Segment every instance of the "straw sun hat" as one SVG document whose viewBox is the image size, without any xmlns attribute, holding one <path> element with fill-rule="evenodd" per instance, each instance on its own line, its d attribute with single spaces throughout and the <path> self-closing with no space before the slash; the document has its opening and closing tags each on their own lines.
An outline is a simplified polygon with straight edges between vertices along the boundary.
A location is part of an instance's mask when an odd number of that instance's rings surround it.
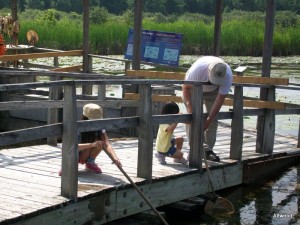
<svg viewBox="0 0 300 225">
<path fill-rule="evenodd" d="M 209 79 L 211 83 L 216 85 L 220 85 L 224 84 L 226 76 L 225 78 L 225 76 L 227 68 L 226 64 L 222 62 L 214 62 L 209 65 Z"/>
<path fill-rule="evenodd" d="M 102 119 L 103 117 L 103 112 L 102 108 L 99 105 L 91 103 L 89 104 L 84 105 L 83 110 L 83 115 L 89 119 Z"/>
</svg>

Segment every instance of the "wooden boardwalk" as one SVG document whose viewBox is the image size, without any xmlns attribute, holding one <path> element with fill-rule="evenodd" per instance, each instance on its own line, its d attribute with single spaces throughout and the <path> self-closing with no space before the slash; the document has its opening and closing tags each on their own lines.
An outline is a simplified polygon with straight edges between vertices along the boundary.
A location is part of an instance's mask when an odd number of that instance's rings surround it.
<svg viewBox="0 0 300 225">
<path fill-rule="evenodd" d="M 0 208 L 0 224 L 83 224 L 91 219 L 101 224 L 149 209 L 148 206 L 104 152 L 97 158 L 97 162 L 103 170 L 103 174 L 96 175 L 85 171 L 83 166 L 79 164 L 79 177 L 78 200 L 76 204 L 60 195 L 61 178 L 57 175 L 61 164 L 61 148 L 47 145 L 32 146 L 8 149 L 1 149 L 0 154 L 0 191 L 1 195 Z M 141 189 L 155 207 L 164 205 L 202 194 L 210 191 L 206 172 L 201 173 L 197 170 L 188 166 L 175 163 L 167 157 L 167 165 L 160 165 L 154 156 L 153 159 L 153 177 L 151 182 L 137 177 L 137 155 L 138 143 L 136 138 L 125 139 L 112 140 L 112 145 L 123 164 L 123 168 Z M 256 134 L 255 130 L 245 130 L 244 136 L 243 159 L 241 163 L 229 159 L 230 137 L 230 127 L 223 124 L 219 128 L 215 152 L 221 156 L 221 163 L 210 163 L 212 174 L 216 189 L 220 189 L 241 184 L 243 180 L 243 166 L 248 162 L 256 162 L 266 158 L 266 156 L 255 153 L 255 146 Z M 292 156 L 299 159 L 300 151 L 297 147 L 297 137 L 285 136 L 277 134 L 275 138 L 274 152 L 273 157 L 280 156 Z M 179 125 L 176 134 L 185 136 L 184 125 Z M 186 140 L 183 149 L 185 157 L 188 153 L 188 146 Z"/>
</svg>

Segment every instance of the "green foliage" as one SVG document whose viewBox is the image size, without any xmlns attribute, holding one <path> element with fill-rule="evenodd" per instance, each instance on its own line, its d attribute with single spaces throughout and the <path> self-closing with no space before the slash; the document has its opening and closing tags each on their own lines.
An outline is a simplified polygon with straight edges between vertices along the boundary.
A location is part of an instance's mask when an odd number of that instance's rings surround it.
<svg viewBox="0 0 300 225">
<path fill-rule="evenodd" d="M 11 9 L 7 8 L 4 8 L 0 9 L 0 16 L 8 16 L 6 15 L 11 14 Z"/>
<path fill-rule="evenodd" d="M 92 7 L 90 11 L 90 18 L 89 18 L 91 23 L 94 24 L 102 24 L 106 22 L 107 22 L 109 13 L 108 13 L 107 9 L 106 9 L 102 7 Z"/>
<path fill-rule="evenodd" d="M 245 55 L 260 56 L 262 53 L 262 49 L 264 38 L 264 23 L 256 21 L 235 20 L 233 21 L 224 21 L 222 28 L 221 46 L 222 54 L 231 55 Z"/>
<path fill-rule="evenodd" d="M 233 10 L 229 12 L 225 12 L 223 15 L 223 19 L 225 22 L 225 20 L 229 21 L 236 20 L 253 21 L 264 21 L 265 19 L 265 14 L 266 13 L 257 11 L 255 12 L 250 12 L 239 10 Z"/>
<path fill-rule="evenodd" d="M 144 18 L 144 20 L 147 20 L 152 21 L 158 23 L 163 23 L 167 22 L 167 17 L 165 16 L 161 13 L 145 13 Z"/>
<path fill-rule="evenodd" d="M 216 0 L 144 0 L 144 12 L 161 13 L 165 15 L 189 13 L 199 13 L 212 16 L 215 11 L 215 6 Z M 18 0 L 18 8 L 22 11 L 29 9 L 47 9 L 52 8 L 67 12 L 75 12 L 82 13 L 82 0 Z M 233 10 L 251 11 L 252 12 L 257 11 L 264 12 L 267 0 L 224 0 L 223 4 L 225 12 L 229 12 Z M 103 7 L 107 9 L 109 13 L 119 15 L 123 14 L 124 12 L 133 8 L 135 0 L 90 0 L 90 7 Z M 300 0 L 276 0 L 276 11 L 292 11 L 299 14 L 300 12 Z M 10 8 L 11 0 L 0 0 L 0 8 Z"/>
<path fill-rule="evenodd" d="M 25 21 L 30 20 L 32 21 L 38 18 L 42 18 L 45 13 L 46 12 L 41 10 L 35 9 L 29 9 L 19 13 L 18 14 L 20 21 Z"/>
<path fill-rule="evenodd" d="M 46 23 L 49 26 L 55 26 L 56 22 L 60 19 L 60 15 L 62 15 L 57 11 L 53 9 L 49 9 L 47 10 L 38 18 L 37 19 L 38 21 Z"/>
<path fill-rule="evenodd" d="M 32 29 L 38 33 L 39 37 L 38 47 L 52 48 L 65 50 L 82 48 L 82 15 L 62 12 L 52 9 L 47 11 L 35 10 L 26 11 L 19 14 L 21 21 L 21 31 L 19 35 L 19 43 L 27 43 L 26 38 L 26 34 L 27 30 Z M 212 54 L 212 49 L 214 30 L 214 16 L 210 16 L 194 13 L 186 13 L 180 16 L 175 14 L 167 16 L 160 13 L 156 13 L 152 14 L 144 13 L 143 25 L 143 29 L 157 30 L 161 31 L 183 33 L 183 43 L 182 54 Z M 261 56 L 264 37 L 265 15 L 263 12 L 246 12 L 240 10 L 223 14 L 223 19 L 221 37 L 221 55 L 240 55 Z M 124 54 L 126 47 L 127 37 L 129 28 L 133 28 L 133 14 L 132 10 L 128 10 L 120 16 L 109 14 L 104 8 L 104 20 L 96 16 L 94 22 L 90 24 L 90 48 L 92 53 L 99 54 Z M 274 31 L 273 50 L 273 55 L 300 55 L 300 29 L 299 16 L 292 12 L 277 12 Z M 95 12 L 101 11 L 101 7 L 96 7 Z M 37 18 L 30 17 L 33 13 Z"/>
<path fill-rule="evenodd" d="M 204 14 L 190 13 L 184 13 L 183 15 L 179 16 L 178 20 L 190 22 L 200 22 L 200 21 L 206 24 L 209 24 L 213 22 L 214 21 L 214 17 L 205 15 Z"/>
<path fill-rule="evenodd" d="M 129 25 L 133 25 L 134 17 L 134 15 L 133 10 L 127 10 L 127 11 L 123 13 L 121 17 L 124 22 Z"/>
<path fill-rule="evenodd" d="M 127 41 L 128 31 L 130 27 L 130 26 L 124 23 L 120 23 L 108 22 L 100 25 L 98 24 L 92 24 L 90 27 L 90 46 L 92 51 L 97 54 L 124 54 L 125 45 Z"/>
<path fill-rule="evenodd" d="M 297 24 L 299 20 L 299 16 L 294 12 L 290 11 L 281 11 L 276 13 L 275 20 L 276 25 L 278 25 L 282 27 L 295 27 Z"/>
</svg>

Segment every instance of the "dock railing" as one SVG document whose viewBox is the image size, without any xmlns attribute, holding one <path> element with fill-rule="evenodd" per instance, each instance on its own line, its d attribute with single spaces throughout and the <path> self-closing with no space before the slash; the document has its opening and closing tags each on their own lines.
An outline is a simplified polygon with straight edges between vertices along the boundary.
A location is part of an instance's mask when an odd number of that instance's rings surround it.
<svg viewBox="0 0 300 225">
<path fill-rule="evenodd" d="M 69 73 L 14 71 L 8 71 L 2 70 L 1 75 L 19 74 L 25 76 L 29 74 L 33 75 L 64 76 L 72 76 L 73 78 L 86 75 L 91 78 L 98 76 L 97 79 L 85 80 L 66 80 L 43 82 L 8 84 L 0 84 L 0 93 L 5 93 L 14 92 L 36 88 L 63 88 L 63 100 L 54 100 L 20 101 L 4 101 L 0 102 L 0 111 L 27 109 L 36 109 L 41 108 L 54 109 L 63 108 L 63 119 L 62 123 L 57 123 L 0 133 L 0 146 L 4 146 L 41 139 L 52 137 L 62 136 L 62 165 L 61 194 L 66 197 L 77 200 L 78 176 L 78 155 L 77 138 L 78 132 L 92 131 L 97 130 L 101 127 L 114 128 L 137 127 L 138 131 L 138 153 L 137 176 L 151 181 L 152 175 L 153 141 L 153 125 L 157 124 L 177 122 L 178 123 L 192 123 L 192 129 L 193 136 L 190 147 L 190 159 L 189 166 L 199 168 L 200 172 L 202 167 L 203 135 L 203 118 L 207 116 L 203 111 L 202 100 L 202 86 L 207 83 L 177 80 L 130 79 L 126 78 L 111 79 L 104 78 L 99 75 Z M 181 85 L 185 83 L 194 85 L 192 103 L 195 107 L 192 114 L 174 115 L 152 115 L 152 100 L 153 102 L 152 89 L 153 85 Z M 274 109 L 273 101 L 265 101 L 262 108 L 244 109 L 245 104 L 238 104 L 244 102 L 241 91 L 235 91 L 232 111 L 220 112 L 218 116 L 219 120 L 226 119 L 232 119 L 232 130 L 236 133 L 243 133 L 243 116 L 247 116 L 268 115 L 268 110 L 274 110 L 274 115 L 283 114 L 300 114 L 300 107 L 297 105 L 288 104 L 293 107 L 282 109 Z M 131 100 L 127 99 L 113 100 L 97 99 L 77 100 L 76 90 L 76 86 L 93 85 L 103 86 L 112 85 L 137 85 L 139 88 L 138 99 Z M 115 106 L 138 107 L 138 116 L 114 118 L 86 121 L 77 121 L 77 110 L 87 103 L 91 102 L 99 104 L 103 107 L 110 106 Z M 240 161 L 242 154 L 242 135 L 240 140 L 236 140 L 236 136 L 232 134 L 230 157 Z M 291 87 L 280 85 L 238 83 L 234 83 L 234 87 L 239 87 L 250 86 L 275 89 L 275 88 L 284 88 L 299 91 L 299 87 Z M 265 135 L 265 139 L 271 136 Z M 268 148 L 273 148 L 273 146 L 268 146 Z"/>
<path fill-rule="evenodd" d="M 292 114 L 299 114 L 299 105 L 276 101 L 275 94 L 277 89 L 295 90 L 299 90 L 299 85 L 289 83 L 289 79 L 283 78 L 244 76 L 246 67 L 238 67 L 235 71 L 236 75 L 234 75 L 233 79 L 234 95 L 225 99 L 224 105 L 232 106 L 233 115 L 231 127 L 232 127 L 231 140 L 232 141 L 231 146 L 230 157 L 233 159 L 240 160 L 242 155 L 243 133 L 240 131 L 243 130 L 243 116 L 259 116 L 263 117 L 263 124 L 259 124 L 260 128 L 257 133 L 256 152 L 272 155 L 274 142 L 275 130 L 275 115 Z M 163 79 L 180 80 L 184 80 L 185 73 L 181 72 L 169 72 L 142 70 L 127 70 L 125 75 L 129 77 L 142 78 Z M 249 97 L 245 98 L 243 94 L 243 87 L 255 87 L 267 90 L 267 99 L 260 99 L 253 97 Z M 177 96 L 152 96 L 157 101 L 167 101 L 165 100 L 181 101 L 181 98 Z M 138 95 L 135 93 L 125 93 L 125 99 L 138 99 Z M 299 147 L 300 134 L 298 130 L 298 145 Z M 222 119 L 222 113 L 219 113 L 219 119 Z"/>
<path fill-rule="evenodd" d="M 11 62 L 18 62 L 16 63 L 12 63 L 17 66 L 22 65 L 24 69 L 25 68 L 30 68 L 28 67 L 44 69 L 49 69 L 67 72 L 70 71 L 79 71 L 82 69 L 82 65 L 71 66 L 69 67 L 63 68 L 59 68 L 59 66 L 58 57 L 77 56 L 82 56 L 83 52 L 82 50 L 63 51 L 51 49 L 34 48 L 30 51 L 35 51 L 35 53 L 17 54 L 6 55 L 0 56 L 0 62 L 1 62 L 6 66 L 10 66 Z M 29 59 L 39 59 L 41 58 L 53 58 L 53 65 L 54 66 L 29 63 L 28 62 Z"/>
</svg>

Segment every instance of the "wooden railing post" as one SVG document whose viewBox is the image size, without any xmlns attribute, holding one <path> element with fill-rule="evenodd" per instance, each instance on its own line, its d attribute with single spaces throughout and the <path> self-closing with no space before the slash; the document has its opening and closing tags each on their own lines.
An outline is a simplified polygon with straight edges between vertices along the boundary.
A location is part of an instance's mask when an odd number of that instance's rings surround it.
<svg viewBox="0 0 300 225">
<path fill-rule="evenodd" d="M 55 67 L 57 67 L 58 69 L 59 65 L 58 56 L 56 56 L 53 58 L 54 62 L 53 60 L 54 66 Z"/>
<path fill-rule="evenodd" d="M 68 86 L 64 86 L 64 96 L 63 119 L 63 126 L 62 159 L 62 164 L 61 187 L 61 195 L 65 197 L 73 199 L 75 201 L 77 201 L 78 179 L 78 145 L 77 122 L 77 118 L 76 95 L 76 90 L 75 85 Z"/>
<path fill-rule="evenodd" d="M 90 73 L 90 66 L 89 59 L 91 59 L 88 55 L 90 51 L 89 34 L 90 33 L 89 22 L 90 2 L 90 0 L 82 0 L 83 10 L 83 73 Z M 92 95 L 93 91 L 93 85 L 85 85 L 83 86 L 82 87 L 82 94 L 91 95 Z"/>
<path fill-rule="evenodd" d="M 126 61 L 125 64 L 125 74 L 126 72 L 126 71 L 131 69 L 131 61 Z"/>
<path fill-rule="evenodd" d="M 204 138 L 203 131 L 204 128 L 203 123 L 204 119 L 203 112 L 203 85 L 201 84 L 196 84 L 193 86 L 192 93 L 192 104 L 193 108 L 192 115 L 191 134 L 190 147 L 190 152 L 189 165 L 192 167 L 200 168 L 201 171 L 202 169 L 202 162 L 203 142 Z"/>
<path fill-rule="evenodd" d="M 235 86 L 234 90 L 233 109 L 233 115 L 231 125 L 232 128 L 231 133 L 230 158 L 232 159 L 239 160 L 241 160 L 242 156 L 243 136 L 243 131 L 244 127 L 243 120 L 243 86 Z M 243 76 L 244 71 L 248 68 L 246 67 L 238 67 L 235 71 L 237 74 L 237 76 Z"/>
<path fill-rule="evenodd" d="M 90 55 L 88 55 L 88 63 L 87 61 L 88 65 L 88 72 L 91 73 L 93 72 L 93 57 Z"/>
<path fill-rule="evenodd" d="M 300 148 L 300 120 L 299 122 L 298 135 L 298 139 L 297 148 Z"/>
<path fill-rule="evenodd" d="M 153 136 L 152 101 L 152 97 L 151 84 L 141 84 L 139 86 L 140 98 L 140 102 L 138 112 L 139 117 L 138 136 L 138 157 L 137 172 L 137 176 L 143 178 L 150 180 L 152 177 L 152 172 L 153 150 Z"/>
<path fill-rule="evenodd" d="M 273 109 L 267 109 L 263 110 L 265 111 L 264 115 L 259 119 L 258 118 L 257 130 L 256 151 L 258 153 L 267 154 L 272 155 L 273 151 L 275 134 L 275 110 Z M 266 101 L 275 101 L 275 88 L 274 86 L 266 89 L 266 97 L 267 97 Z"/>
<path fill-rule="evenodd" d="M 59 121 L 59 109 L 57 108 L 49 108 L 47 114 L 47 124 L 51 124 L 58 123 Z M 61 92 L 61 87 L 57 86 L 58 87 L 50 87 L 49 90 L 49 100 L 60 100 Z M 47 144 L 49 145 L 56 146 L 57 144 L 57 137 L 48 137 L 47 140 Z M 51 76 L 50 79 L 50 81 L 54 81 L 62 79 L 58 76 Z"/>
</svg>

